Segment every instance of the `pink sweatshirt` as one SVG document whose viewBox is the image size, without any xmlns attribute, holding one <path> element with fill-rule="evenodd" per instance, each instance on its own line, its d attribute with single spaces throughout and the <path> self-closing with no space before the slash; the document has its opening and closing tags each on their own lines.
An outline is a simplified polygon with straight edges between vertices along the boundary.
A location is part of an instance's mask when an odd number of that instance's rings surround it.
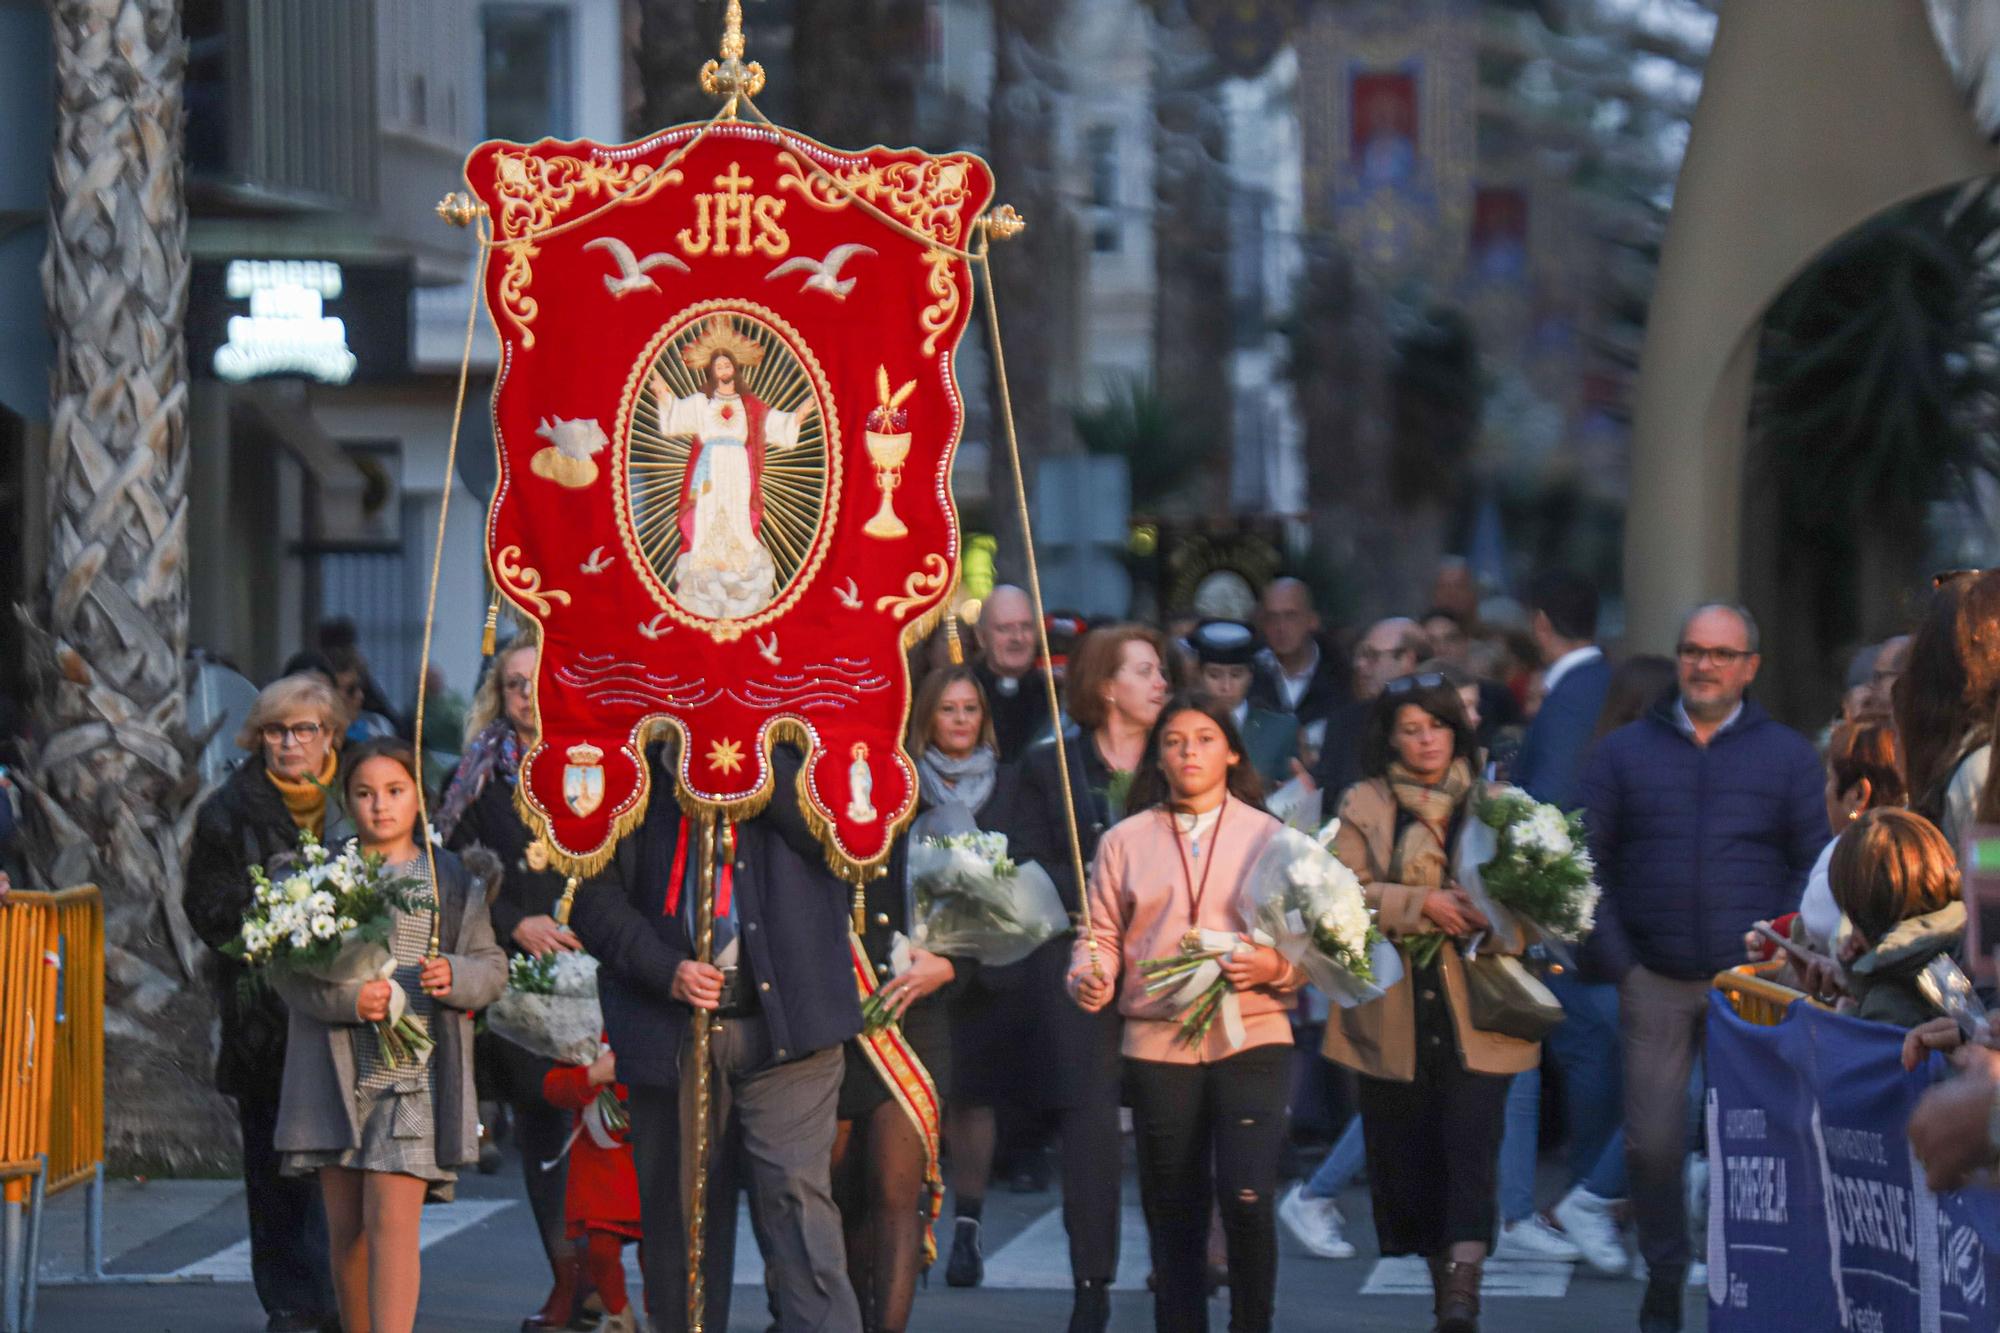
<svg viewBox="0 0 2000 1333">
<path fill-rule="evenodd" d="M 1262 987 L 1237 994 L 1246 1038 L 1240 1048 L 1231 1048 L 1219 1015 L 1198 1050 L 1179 1041 L 1179 1006 L 1172 992 L 1148 997 L 1138 962 L 1179 952 L 1182 939 L 1192 926 L 1233 933 L 1248 932 L 1238 904 L 1244 878 L 1281 825 L 1277 819 L 1230 797 L 1216 831 L 1204 835 L 1199 859 L 1189 854 L 1185 874 L 1175 843 L 1186 853 L 1188 845 L 1171 813 L 1157 807 L 1123 820 L 1102 836 L 1091 876 L 1092 932 L 1102 973 L 1119 985 L 1116 1003 L 1125 1018 L 1123 1052 L 1129 1058 L 1168 1063 L 1212 1063 L 1259 1045 L 1292 1043 L 1288 1015 L 1303 977 L 1297 970 L 1277 988 Z M 1089 970 L 1092 960 L 1089 941 L 1080 936 L 1073 948 L 1072 979 Z M 1198 923 L 1191 920 L 1189 874 L 1197 888 L 1212 857 Z"/>
</svg>

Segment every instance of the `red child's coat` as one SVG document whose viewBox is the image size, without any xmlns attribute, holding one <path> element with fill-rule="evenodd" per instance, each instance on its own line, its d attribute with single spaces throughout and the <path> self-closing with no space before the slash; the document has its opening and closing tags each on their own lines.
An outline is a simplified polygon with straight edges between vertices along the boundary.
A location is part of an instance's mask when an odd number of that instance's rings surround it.
<svg viewBox="0 0 2000 1333">
<path fill-rule="evenodd" d="M 602 1147 L 592 1125 L 584 1124 L 584 1114 L 596 1099 L 600 1088 L 590 1085 L 587 1066 L 556 1066 L 545 1077 L 543 1090 L 546 1101 L 573 1113 L 572 1127 L 575 1132 L 569 1152 L 566 1194 L 566 1232 L 572 1238 L 580 1238 L 588 1231 L 610 1232 L 632 1239 L 642 1239 L 636 1172 L 624 1130 L 609 1134 L 614 1146 Z M 621 1104 L 627 1100 L 627 1088 L 620 1082 L 610 1086 Z"/>
</svg>

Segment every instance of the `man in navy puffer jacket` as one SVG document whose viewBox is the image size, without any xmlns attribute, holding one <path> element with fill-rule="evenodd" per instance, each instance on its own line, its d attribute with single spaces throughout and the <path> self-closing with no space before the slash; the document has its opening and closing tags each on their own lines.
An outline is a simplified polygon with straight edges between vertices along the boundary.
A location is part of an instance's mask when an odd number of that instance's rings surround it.
<svg viewBox="0 0 2000 1333">
<path fill-rule="evenodd" d="M 1753 922 L 1796 910 L 1807 874 L 1828 836 L 1820 761 L 1809 742 L 1743 697 L 1759 668 L 1756 622 L 1742 609 L 1714 604 L 1697 609 L 1684 623 L 1677 650 L 1680 693 L 1654 713 L 1608 735 L 1592 751 L 1578 782 L 1604 894 L 1585 961 L 1620 984 L 1625 1076 L 1624 1098 L 1632 1200 L 1650 1280 L 1639 1319 L 1645 1333 L 1679 1330 L 1681 1290 L 1690 1256 L 1681 1173 L 1687 1142 L 1685 1091 L 1695 1055 L 1703 1042 L 1711 977 L 1742 959 L 1742 937 Z"/>
</svg>

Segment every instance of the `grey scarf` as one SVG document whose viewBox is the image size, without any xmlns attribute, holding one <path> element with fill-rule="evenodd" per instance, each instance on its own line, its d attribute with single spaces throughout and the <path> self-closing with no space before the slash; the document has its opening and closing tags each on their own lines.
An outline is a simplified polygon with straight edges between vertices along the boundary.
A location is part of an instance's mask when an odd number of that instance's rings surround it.
<svg viewBox="0 0 2000 1333">
<path fill-rule="evenodd" d="M 956 803 L 975 815 L 990 799 L 996 782 L 997 756 L 993 750 L 984 746 L 977 747 L 962 759 L 951 759 L 934 746 L 927 749 L 918 762 L 921 795 L 934 808 Z"/>
</svg>

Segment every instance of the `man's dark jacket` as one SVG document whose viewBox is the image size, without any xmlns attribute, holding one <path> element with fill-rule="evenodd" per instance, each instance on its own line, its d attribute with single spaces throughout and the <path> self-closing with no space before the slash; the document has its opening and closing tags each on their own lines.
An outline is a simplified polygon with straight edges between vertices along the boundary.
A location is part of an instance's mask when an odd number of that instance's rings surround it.
<svg viewBox="0 0 2000 1333">
<path fill-rule="evenodd" d="M 842 1042 L 859 1032 L 861 1017 L 847 942 L 851 891 L 827 869 L 821 848 L 799 810 L 796 790 L 801 758 L 782 745 L 773 756 L 774 798 L 763 814 L 738 826 L 733 891 L 742 947 L 739 965 L 749 970 L 778 1061 L 792 1060 Z M 654 1086 L 675 1084 L 692 1011 L 670 993 L 676 969 L 695 954 L 682 913 L 665 910 L 676 846 L 683 835 L 698 837 L 698 826 L 686 821 L 672 795 L 674 775 L 653 747 L 651 804 L 642 826 L 621 842 L 611 864 L 578 891 L 570 924 L 587 950 L 600 960 L 599 992 L 607 1030 L 623 1082 Z"/>
<path fill-rule="evenodd" d="M 1513 781 L 1539 801 L 1554 804 L 1566 811 L 1575 808 L 1577 775 L 1594 734 L 1610 684 L 1612 668 L 1602 653 L 1565 671 L 1526 730 L 1514 768 Z"/>
<path fill-rule="evenodd" d="M 984 661 L 974 663 L 974 670 L 986 697 L 1000 759 L 1004 763 L 1013 763 L 1036 741 L 1054 736 L 1047 689 L 1039 666 L 1031 668 L 1026 674 L 1013 681 L 1011 694 L 999 677 Z"/>
<path fill-rule="evenodd" d="M 1706 979 L 1743 959 L 1742 937 L 1755 920 L 1775 918 L 1797 908 L 1806 876 L 1828 838 L 1821 765 L 1811 743 L 1747 699 L 1740 715 L 1700 747 L 1676 725 L 1676 700 L 1671 698 L 1646 716 L 1605 736 L 1590 751 L 1578 784 L 1603 893 L 1585 964 L 1609 979 L 1622 978 L 1635 963 L 1672 978 Z"/>
<path fill-rule="evenodd" d="M 1259 654 L 1248 699 L 1252 707 L 1286 713 L 1296 717 L 1302 727 L 1324 720 L 1353 699 L 1351 672 L 1324 643 L 1320 643 L 1317 663 L 1296 706 L 1288 705 L 1274 658 L 1267 652 Z"/>
</svg>

